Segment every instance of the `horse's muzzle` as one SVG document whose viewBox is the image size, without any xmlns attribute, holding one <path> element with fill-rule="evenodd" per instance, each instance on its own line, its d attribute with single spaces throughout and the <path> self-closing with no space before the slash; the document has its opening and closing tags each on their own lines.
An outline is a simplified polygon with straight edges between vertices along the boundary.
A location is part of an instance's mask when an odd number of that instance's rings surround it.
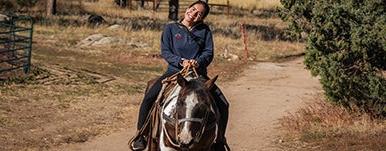
<svg viewBox="0 0 386 151">
<path fill-rule="evenodd" d="M 182 143 L 180 143 L 180 147 L 182 151 L 186 151 L 184 150 L 188 151 L 191 146 L 193 145 L 194 141 L 193 139 L 192 142 L 191 140 L 188 144 Z"/>
</svg>

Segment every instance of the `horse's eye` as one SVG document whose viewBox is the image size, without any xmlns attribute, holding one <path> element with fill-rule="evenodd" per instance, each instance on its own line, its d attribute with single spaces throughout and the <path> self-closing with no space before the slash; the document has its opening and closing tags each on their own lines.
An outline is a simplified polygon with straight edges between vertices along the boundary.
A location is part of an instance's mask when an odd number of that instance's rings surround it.
<svg viewBox="0 0 386 151">
<path fill-rule="evenodd" d="M 197 117 L 204 117 L 207 111 L 206 107 L 200 107 L 199 109 L 195 110 L 193 114 Z"/>
</svg>

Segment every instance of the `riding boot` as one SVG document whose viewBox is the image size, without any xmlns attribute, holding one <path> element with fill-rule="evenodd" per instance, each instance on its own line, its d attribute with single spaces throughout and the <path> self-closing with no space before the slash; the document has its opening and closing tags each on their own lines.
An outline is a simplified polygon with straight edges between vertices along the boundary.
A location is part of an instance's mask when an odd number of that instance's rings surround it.
<svg viewBox="0 0 386 151">
<path fill-rule="evenodd" d="M 138 138 L 133 141 L 131 145 L 131 149 L 134 151 L 141 151 L 146 149 L 147 143 L 145 138 L 143 137 L 145 136 L 139 136 Z"/>
<path fill-rule="evenodd" d="M 145 91 L 145 95 L 140 107 L 140 111 L 138 117 L 137 130 L 138 132 L 146 126 L 145 124 L 149 124 L 150 123 L 146 123 L 146 121 L 150 113 L 151 107 L 152 107 L 161 88 L 161 80 L 157 79 L 152 85 L 148 85 Z M 147 133 L 138 133 L 139 136 L 135 137 L 131 145 L 131 149 L 134 151 L 141 151 L 145 149 L 147 145 L 147 142 L 145 138 L 146 137 Z M 150 81 L 147 83 L 150 84 Z"/>
<path fill-rule="evenodd" d="M 229 109 L 229 104 L 225 97 L 221 91 L 216 85 L 214 88 L 213 86 L 212 93 L 214 98 L 217 106 L 220 113 L 220 117 L 219 119 L 217 135 L 216 142 L 213 146 L 215 151 L 223 151 L 230 150 L 227 144 L 225 136 L 226 128 L 227 128 Z"/>
</svg>

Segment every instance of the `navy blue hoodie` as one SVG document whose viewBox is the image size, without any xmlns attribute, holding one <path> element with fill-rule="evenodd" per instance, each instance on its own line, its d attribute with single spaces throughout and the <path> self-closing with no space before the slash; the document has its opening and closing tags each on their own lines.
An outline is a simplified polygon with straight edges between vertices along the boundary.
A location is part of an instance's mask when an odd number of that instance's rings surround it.
<svg viewBox="0 0 386 151">
<path fill-rule="evenodd" d="M 183 25 L 179 23 L 171 23 L 166 25 L 165 26 L 162 34 L 161 41 L 161 55 L 168 63 L 168 71 L 175 72 L 179 72 L 182 68 L 181 63 L 183 59 L 194 59 L 198 62 L 199 66 L 197 72 L 201 75 L 207 75 L 207 67 L 213 59 L 213 42 L 212 35 L 211 31 L 207 25 L 203 23 L 199 23 L 191 28 L 190 33 L 188 29 Z"/>
</svg>

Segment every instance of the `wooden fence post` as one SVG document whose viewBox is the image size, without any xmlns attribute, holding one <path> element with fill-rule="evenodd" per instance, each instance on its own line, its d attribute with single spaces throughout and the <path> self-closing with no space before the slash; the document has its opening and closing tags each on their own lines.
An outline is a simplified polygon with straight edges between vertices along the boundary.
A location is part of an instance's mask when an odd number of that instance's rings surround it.
<svg viewBox="0 0 386 151">
<path fill-rule="evenodd" d="M 243 39 L 244 49 L 245 60 L 244 60 L 246 64 L 248 62 L 249 56 L 248 45 L 247 47 L 248 41 L 248 36 L 245 28 L 244 23 L 240 22 L 240 24 L 241 38 Z"/>
<path fill-rule="evenodd" d="M 227 0 L 227 13 L 228 17 L 230 13 L 230 5 L 229 0 Z"/>
<path fill-rule="evenodd" d="M 47 0 L 47 7 L 46 5 L 47 9 L 47 13 L 46 11 L 47 16 L 55 15 L 57 10 L 56 6 L 57 7 L 56 3 L 58 2 L 55 0 Z"/>
</svg>

